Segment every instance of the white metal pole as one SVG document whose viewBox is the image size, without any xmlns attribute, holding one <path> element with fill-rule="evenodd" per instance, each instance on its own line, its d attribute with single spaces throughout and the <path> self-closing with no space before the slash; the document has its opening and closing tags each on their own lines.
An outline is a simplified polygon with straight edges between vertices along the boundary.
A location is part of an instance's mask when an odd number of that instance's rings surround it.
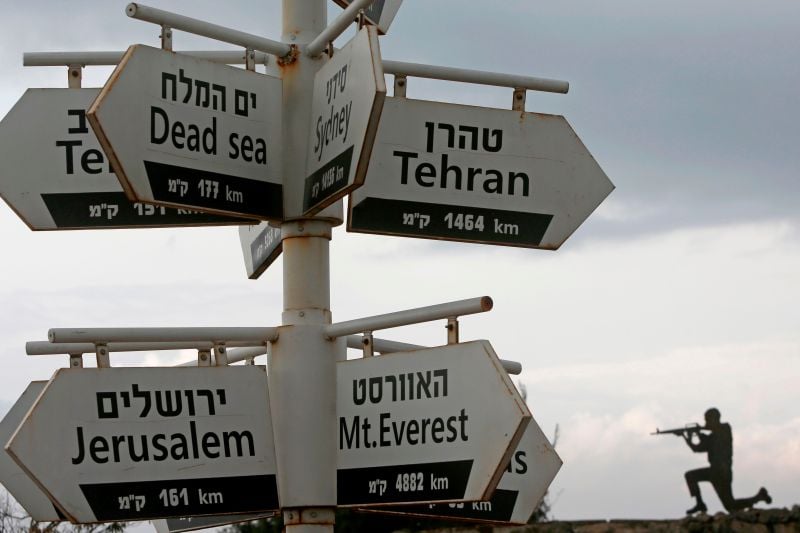
<svg viewBox="0 0 800 533">
<path fill-rule="evenodd" d="M 78 65 L 83 66 L 104 66 L 117 65 L 121 60 L 125 52 L 118 51 L 68 52 L 27 52 L 23 54 L 23 66 L 29 67 L 60 66 Z M 176 52 L 184 55 L 188 55 L 216 63 L 235 65 L 242 65 L 246 63 L 245 51 L 222 51 L 182 50 Z M 268 65 L 269 54 L 262 52 L 254 52 L 254 59 L 257 64 Z"/>
<path fill-rule="evenodd" d="M 158 327 L 142 328 L 51 328 L 48 332 L 48 340 L 53 343 L 83 343 L 104 344 L 118 342 L 148 342 L 152 343 L 167 342 L 206 341 L 213 343 L 238 342 L 245 342 L 251 345 L 260 344 L 276 340 L 278 333 L 277 328 L 273 327 L 186 327 L 180 328 Z"/>
<path fill-rule="evenodd" d="M 173 28 L 251 49 L 263 51 L 281 57 L 287 55 L 291 49 L 290 45 L 222 26 L 144 5 L 130 2 L 126 8 L 126 13 L 129 17 Z"/>
<path fill-rule="evenodd" d="M 336 416 L 336 360 L 346 359 L 346 339 L 328 340 L 323 333 L 324 327 L 331 323 L 329 250 L 332 222 L 326 219 L 295 219 L 282 224 L 284 310 L 278 340 L 272 344 L 268 357 L 269 389 L 278 473 L 278 491 L 287 533 L 332 533 L 336 506 L 337 421 Z M 297 208 L 303 188 L 314 75 L 326 60 L 325 56 L 314 59 L 300 53 L 297 61 L 282 67 L 284 116 L 291 118 L 284 120 L 284 197 L 296 197 L 295 201 L 288 200 L 284 210 L 290 218 L 301 213 Z M 326 0 L 282 0 L 283 42 L 297 45 L 301 51 L 326 27 Z"/>
<path fill-rule="evenodd" d="M 451 302 L 380 315 L 372 316 L 329 325 L 325 329 L 325 334 L 332 338 L 368 331 L 372 331 L 414 324 L 434 320 L 490 311 L 494 305 L 491 298 L 487 296 L 475 298 Z"/>
</svg>

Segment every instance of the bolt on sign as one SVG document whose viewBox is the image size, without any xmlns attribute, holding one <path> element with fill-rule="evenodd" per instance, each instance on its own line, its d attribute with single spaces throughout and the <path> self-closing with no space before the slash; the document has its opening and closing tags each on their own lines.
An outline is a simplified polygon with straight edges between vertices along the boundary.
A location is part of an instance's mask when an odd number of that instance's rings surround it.
<svg viewBox="0 0 800 533">
<path fill-rule="evenodd" d="M 196 515 L 256 513 L 278 509 L 275 458 L 264 367 L 234 366 L 229 367 L 58 369 L 6 446 L 6 450 L 71 521 L 78 523 L 145 520 Z"/>
<path fill-rule="evenodd" d="M 208 214 L 194 210 L 171 208 L 130 201 L 126 196 L 87 120 L 86 110 L 96 97 L 100 89 L 28 89 L 0 123 L 0 195 L 32 230 L 153 227 L 235 224 L 244 223 L 241 218 Z"/>
<path fill-rule="evenodd" d="M 339 441 L 337 483 L 338 504 L 344 506 L 479 500 L 488 499 L 498 482 L 531 416 L 488 341 L 476 341 L 465 343 L 341 362 L 337 364 L 337 406 L 339 422 Z"/>
<path fill-rule="evenodd" d="M 363 183 L 386 92 L 376 28 L 366 25 L 315 74 L 310 127 L 302 208 L 305 215 L 312 215 L 341 198 Z"/>
<path fill-rule="evenodd" d="M 283 214 L 281 156 L 282 119 L 281 115 L 282 83 L 279 78 L 215 63 L 189 56 L 141 45 L 130 47 L 88 111 L 88 119 L 125 190 L 131 198 L 141 201 L 224 214 L 279 221 Z"/>
<path fill-rule="evenodd" d="M 613 185 L 564 118 L 558 116 L 399 98 L 387 98 L 364 185 L 351 194 L 348 218 L 348 231 L 547 249 L 557 249 L 613 190 Z"/>
</svg>

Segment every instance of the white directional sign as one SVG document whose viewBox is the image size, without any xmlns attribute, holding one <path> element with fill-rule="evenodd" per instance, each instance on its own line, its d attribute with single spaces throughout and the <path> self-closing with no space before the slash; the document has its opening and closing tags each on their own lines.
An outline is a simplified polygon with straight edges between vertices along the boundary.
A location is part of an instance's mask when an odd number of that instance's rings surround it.
<svg viewBox="0 0 800 533">
<path fill-rule="evenodd" d="M 64 518 L 58 514 L 57 509 L 45 494 L 12 459 L 4 450 L 0 450 L 0 483 L 26 511 L 32 519 L 38 522 L 45 522 L 58 521 Z M 46 385 L 47 381 L 33 381 L 25 390 L 0 423 L 0 444 L 5 445 L 16 430 L 30 408 Z"/>
<path fill-rule="evenodd" d="M 174 518 L 152 521 L 157 533 L 179 533 L 201 529 L 220 527 L 272 517 L 275 513 L 260 513 L 256 514 L 207 516 L 191 517 Z"/>
<path fill-rule="evenodd" d="M 365 510 L 383 513 L 398 513 L 432 517 L 441 517 L 480 522 L 526 524 L 544 497 L 550 484 L 563 463 L 535 420 L 531 420 L 500 481 L 490 499 L 486 501 L 420 505 L 416 506 L 394 506 L 383 509 L 371 508 Z"/>
<path fill-rule="evenodd" d="M 88 118 L 126 192 L 137 200 L 220 213 L 276 220 L 282 219 L 281 125 L 282 81 L 277 78 L 150 47 L 137 45 L 130 47 L 88 112 Z"/>
<path fill-rule="evenodd" d="M 339 420 L 338 485 L 338 504 L 346 506 L 476 500 L 489 498 L 501 476 L 531 416 L 487 340 L 341 362 L 337 366 L 337 407 Z"/>
<path fill-rule="evenodd" d="M 273 226 L 266 222 L 255 225 L 240 226 L 239 233 L 247 274 L 249 279 L 257 279 L 278 257 L 282 252 L 281 229 Z"/>
<path fill-rule="evenodd" d="M 61 369 L 56 373 L 5 448 L 71 521 L 82 523 L 152 519 L 193 515 L 251 513 L 278 509 L 272 426 L 270 422 L 266 374 L 261 366 L 234 366 L 230 367 Z"/>
<path fill-rule="evenodd" d="M 557 116 L 389 97 L 386 101 L 365 184 L 351 194 L 348 230 L 353 231 L 535 248 L 556 249 L 565 241 L 614 188 L 612 184 L 564 118 Z"/>
<path fill-rule="evenodd" d="M 133 202 L 126 197 L 86 119 L 86 110 L 98 94 L 99 89 L 28 89 L 0 123 L 0 195 L 32 230 L 182 226 L 243 223 L 242 219 Z"/>
<path fill-rule="evenodd" d="M 402 0 L 374 0 L 364 11 L 365 16 L 369 21 L 377 27 L 380 34 L 386 34 L 391 23 L 400 7 Z M 348 0 L 333 0 L 338 4 L 344 8 L 348 7 L 352 1 Z"/>
<path fill-rule="evenodd" d="M 313 214 L 344 196 L 353 189 L 363 183 L 386 92 L 377 34 L 375 27 L 365 26 L 315 74 L 312 108 L 306 164 L 306 175 L 302 208 L 305 215 Z"/>
</svg>

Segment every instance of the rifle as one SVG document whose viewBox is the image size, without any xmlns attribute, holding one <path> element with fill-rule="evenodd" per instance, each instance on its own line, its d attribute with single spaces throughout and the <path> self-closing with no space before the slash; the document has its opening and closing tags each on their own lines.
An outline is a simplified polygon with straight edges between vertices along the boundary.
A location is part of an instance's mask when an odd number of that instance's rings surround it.
<svg viewBox="0 0 800 533">
<path fill-rule="evenodd" d="M 661 430 L 657 428 L 656 432 L 650 434 L 652 435 L 671 434 L 681 436 L 688 433 L 689 434 L 698 433 L 705 428 L 701 426 L 697 423 L 691 423 L 682 428 L 669 429 L 665 430 Z"/>
</svg>

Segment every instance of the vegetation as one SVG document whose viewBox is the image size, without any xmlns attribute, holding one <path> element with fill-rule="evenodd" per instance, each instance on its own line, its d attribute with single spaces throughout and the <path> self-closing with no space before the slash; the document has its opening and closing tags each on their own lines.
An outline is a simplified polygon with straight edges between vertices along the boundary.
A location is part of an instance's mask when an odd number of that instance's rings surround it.
<svg viewBox="0 0 800 533">
<path fill-rule="evenodd" d="M 0 490 L 0 533 L 122 533 L 128 524 L 117 522 L 87 525 L 75 525 L 68 522 L 36 522 L 13 500 L 7 492 Z"/>
</svg>

